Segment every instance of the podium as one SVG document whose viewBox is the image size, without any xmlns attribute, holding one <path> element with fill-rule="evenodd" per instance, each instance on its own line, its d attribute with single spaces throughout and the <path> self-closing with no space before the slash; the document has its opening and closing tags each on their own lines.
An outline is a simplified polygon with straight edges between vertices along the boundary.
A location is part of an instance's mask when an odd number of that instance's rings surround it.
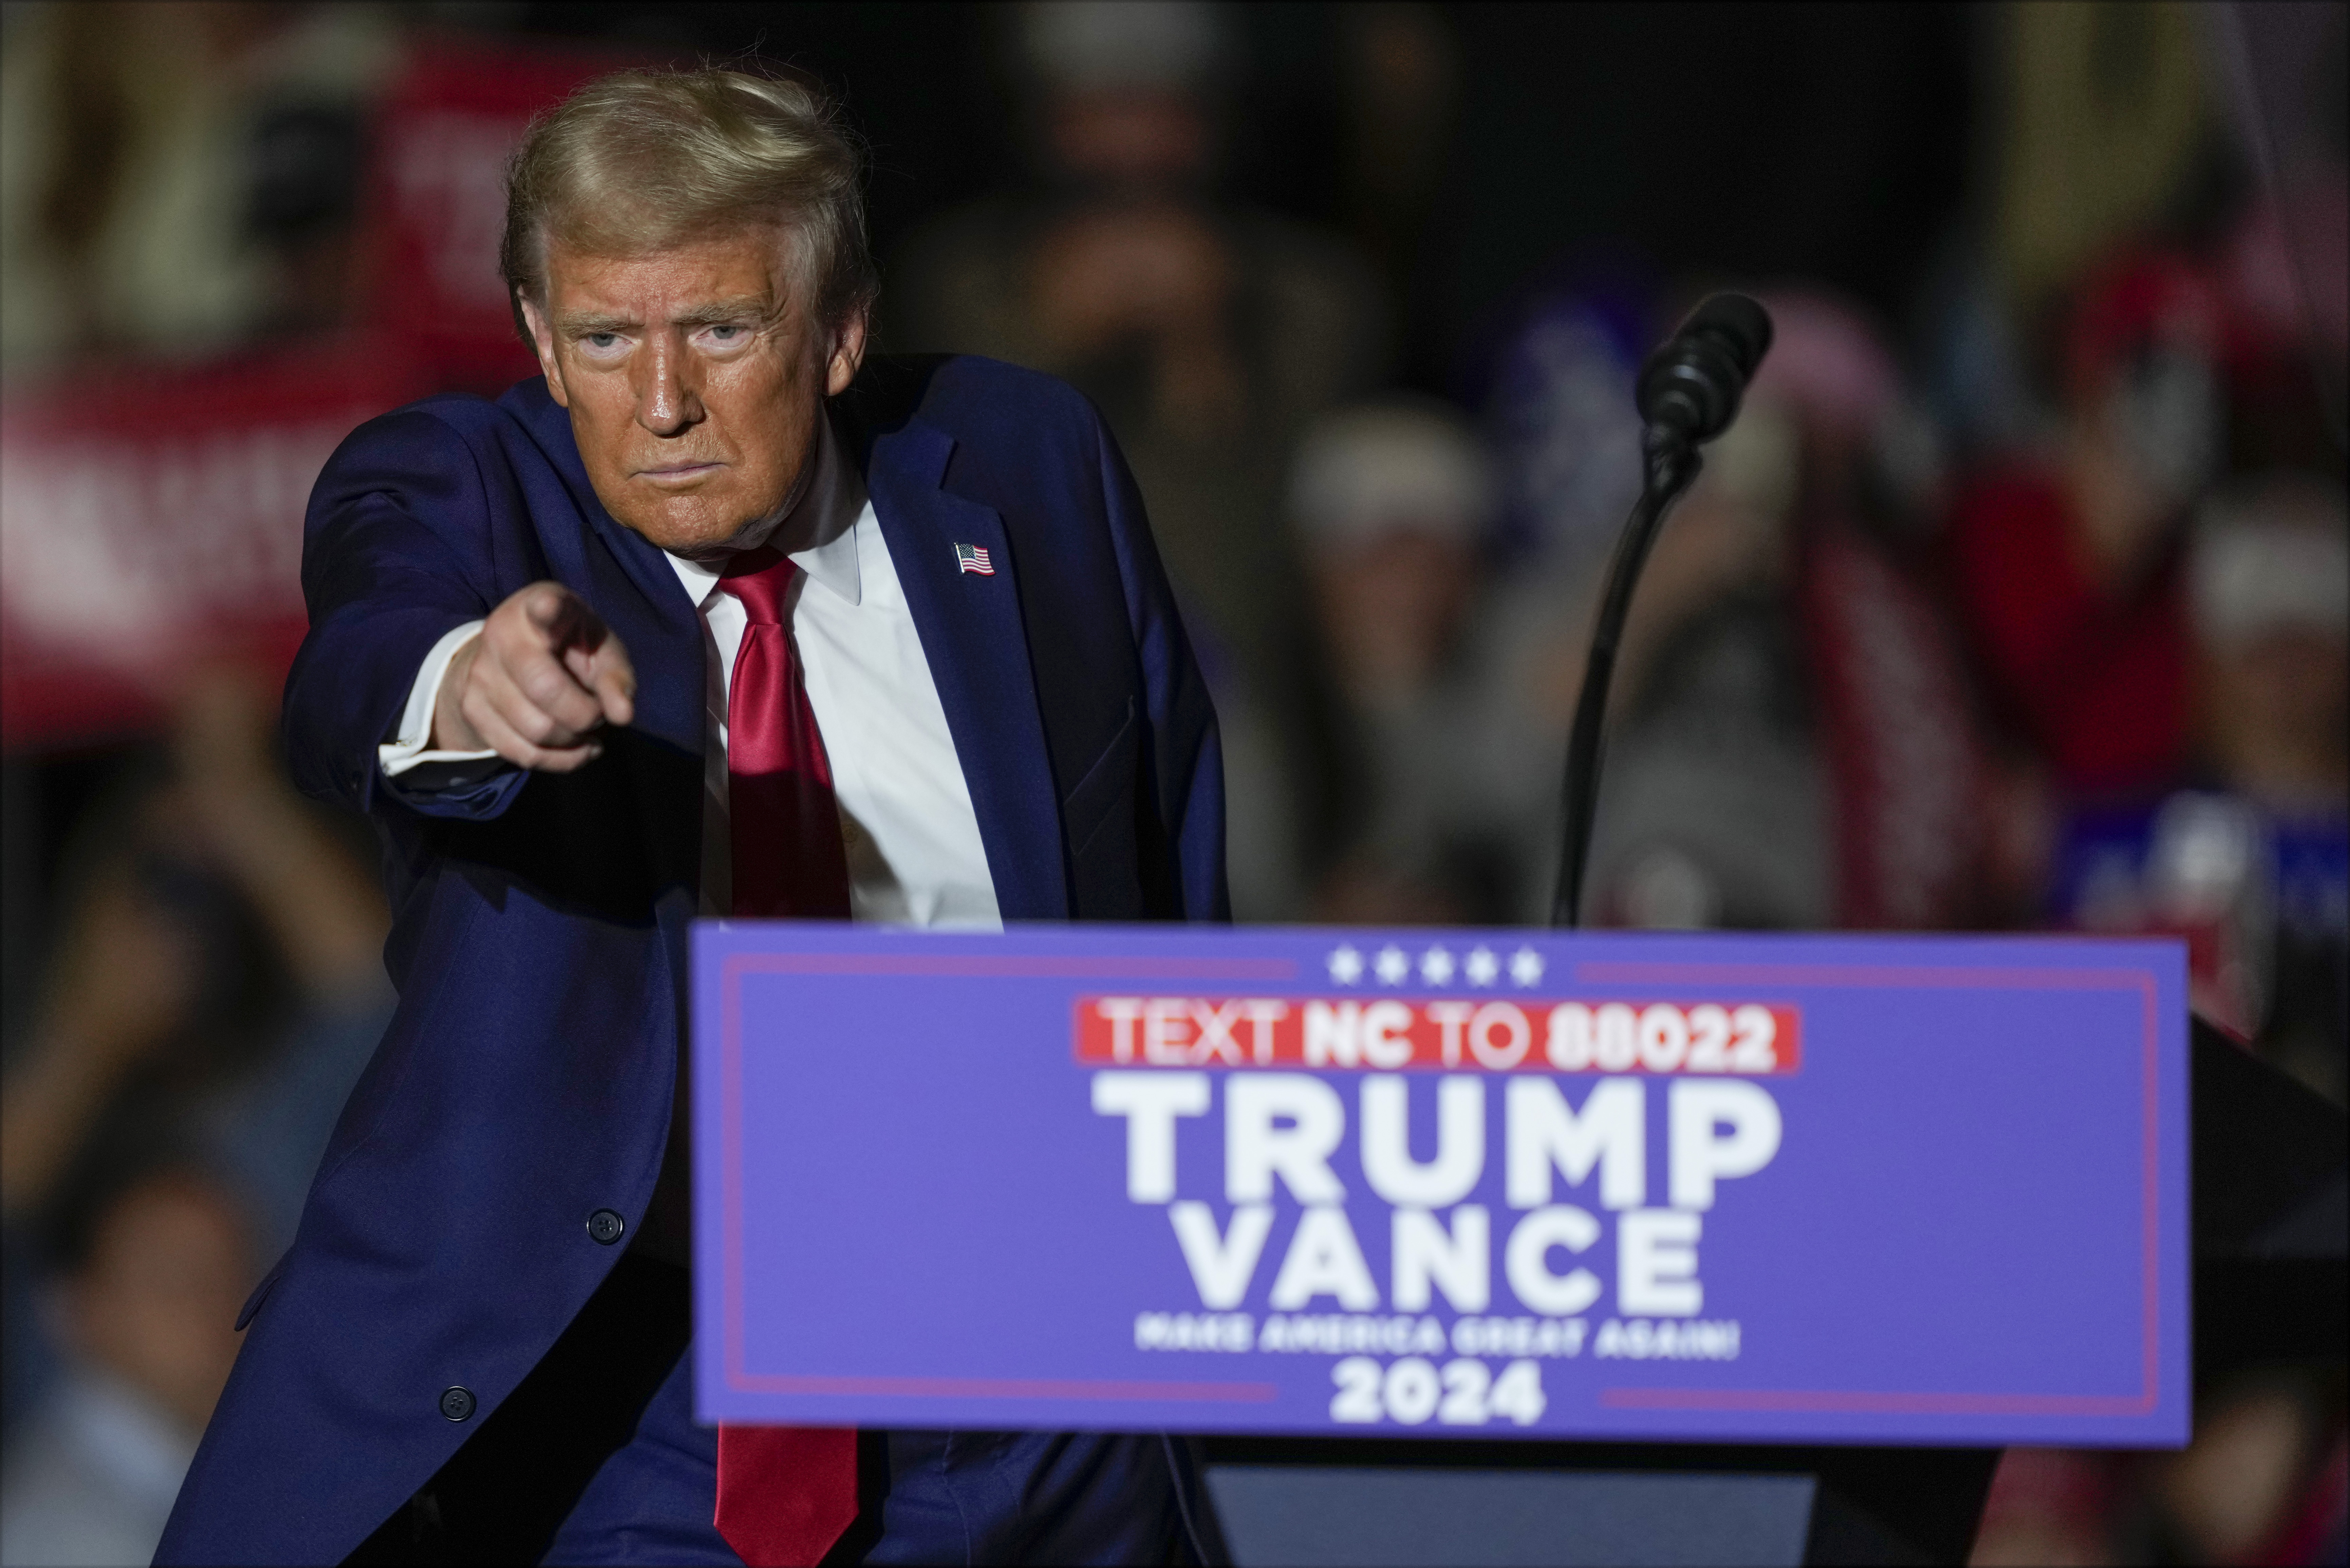
<svg viewBox="0 0 2350 1568">
<path fill-rule="evenodd" d="M 1336 1564 L 1373 1561 L 1415 1564 L 1920 1563 L 1964 1562 L 2000 1451 L 1996 1449 L 1555 1444 L 1453 1445 L 1209 1438 L 1207 1475 L 1226 1550 L 1237 1563 Z M 2262 1363 L 2340 1360 L 2350 1293 L 2345 1254 L 2350 1138 L 2342 1112 L 2197 1019 L 2191 1039 L 2195 1371 L 2205 1376 Z"/>
<path fill-rule="evenodd" d="M 2188 1018 L 2177 945 L 2095 940 L 1045 928 L 979 937 L 743 922 L 701 927 L 695 939 L 696 1391 L 701 1418 L 870 1426 L 1164 1430 L 1196 1439 L 1215 1546 L 1237 1563 L 1834 1563 L 1962 1561 L 2000 1449 L 2008 1445 L 2173 1447 L 2188 1436 L 2190 1367 L 2341 1354 L 2344 1137 L 2341 1115 Z"/>
</svg>

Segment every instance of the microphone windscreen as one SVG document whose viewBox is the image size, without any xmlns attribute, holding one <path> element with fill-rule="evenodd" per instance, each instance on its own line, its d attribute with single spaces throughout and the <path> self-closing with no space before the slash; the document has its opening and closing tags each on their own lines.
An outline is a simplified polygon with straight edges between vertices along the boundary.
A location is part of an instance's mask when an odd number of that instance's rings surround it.
<svg viewBox="0 0 2350 1568">
<path fill-rule="evenodd" d="M 1773 326 L 1766 310 L 1754 299 L 1736 293 L 1719 293 L 1703 300 L 1684 322 L 1677 337 L 1702 333 L 1716 337 L 1729 348 L 1737 362 L 1741 380 L 1750 379 L 1773 341 Z"/>
<path fill-rule="evenodd" d="M 1770 317 L 1758 303 L 1744 296 L 1725 293 L 1708 296 L 1685 318 L 1677 331 L 1648 358 L 1636 386 L 1636 400 L 1644 421 L 1652 427 L 1671 431 L 1700 443 L 1718 436 L 1735 416 L 1742 391 L 1770 346 L 1773 332 Z"/>
</svg>

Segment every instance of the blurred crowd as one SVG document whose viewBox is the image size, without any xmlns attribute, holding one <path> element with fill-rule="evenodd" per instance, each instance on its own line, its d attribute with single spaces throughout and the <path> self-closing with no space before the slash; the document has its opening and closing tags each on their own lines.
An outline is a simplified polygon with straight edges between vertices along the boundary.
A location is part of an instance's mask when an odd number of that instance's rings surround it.
<svg viewBox="0 0 2350 1568">
<path fill-rule="evenodd" d="M 2343 6 L 2017 5 L 1948 20 L 1971 58 L 1975 155 L 1929 265 L 1881 289 L 1645 251 L 1638 235 L 1567 247 L 1482 303 L 1471 327 L 1433 345 L 1418 281 L 1478 80 L 1463 37 L 1506 36 L 1509 18 L 1416 4 L 1293 8 L 1284 20 L 1155 0 L 1005 7 L 897 37 L 998 84 L 983 180 L 924 206 L 884 125 L 874 136 L 885 350 L 980 352 L 1055 372 L 1101 405 L 1136 473 L 1223 724 L 1235 913 L 1250 921 L 1539 924 L 1556 880 L 1560 765 L 1601 577 L 1641 478 L 1632 383 L 1642 355 L 1711 287 L 1748 288 L 1773 312 L 1775 346 L 1648 565 L 1618 666 L 1586 922 L 1650 929 L 2092 931 L 2184 936 L 2198 1012 L 2336 1104 L 2350 1096 L 2350 526 L 2345 514 L 2345 210 Z M 291 794 L 271 753 L 271 670 L 220 661 L 186 671 L 152 733 L 10 760 L 5 1142 L 7 1361 L 0 1560 L 143 1562 L 235 1346 L 236 1304 L 287 1239 L 317 1152 L 385 1018 L 381 911 L 364 840 Z M 420 50 L 674 55 L 652 7 L 504 6 L 10 5 L 0 67 L 0 363 L 16 397 L 91 362 L 200 357 L 353 327 L 389 286 L 369 236 L 370 129 Z M 2345 1396 L 2339 1364 L 2258 1371 L 2202 1390 L 2196 1445 L 2178 1456 L 2012 1453 L 1994 1491 L 1979 1562 L 2344 1562 Z M 1288 203 L 1249 163 L 1284 135 L 1326 145 L 1338 198 Z M 851 118 L 884 57 L 832 62 L 776 12 L 752 43 L 846 84 Z M 1328 87 L 1289 99 L 1231 90 L 1287 68 Z M 484 385 L 510 358 L 441 360 L 440 385 Z"/>
</svg>

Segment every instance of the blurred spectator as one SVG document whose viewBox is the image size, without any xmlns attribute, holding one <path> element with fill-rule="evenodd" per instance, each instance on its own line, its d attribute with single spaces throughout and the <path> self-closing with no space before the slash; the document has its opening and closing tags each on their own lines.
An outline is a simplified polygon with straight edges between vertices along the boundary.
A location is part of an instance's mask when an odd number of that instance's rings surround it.
<svg viewBox="0 0 2350 1568">
<path fill-rule="evenodd" d="M 269 1258 L 288 1244 L 320 1152 L 389 1016 L 390 994 L 380 963 L 386 914 L 363 867 L 278 774 L 270 743 L 271 701 L 248 671 L 219 670 L 192 677 L 182 699 L 169 777 L 131 783 L 125 801 L 91 809 L 38 1008 L 0 1092 L 0 1241 L 5 1241 L 9 1420 L 13 1426 L 55 1361 L 32 1303 L 47 1264 L 38 1241 L 64 1194 L 142 1159 L 151 1144 L 190 1147 L 234 1190 L 251 1247 Z"/>
<path fill-rule="evenodd" d="M 1343 921 L 1492 920 L 1502 918 L 1492 884 L 1496 826 L 1475 784 L 1490 703 L 1463 646 L 1483 579 L 1483 543 L 1494 504 L 1490 462 L 1462 420 L 1438 403 L 1394 399 L 1326 415 L 1300 444 L 1289 504 L 1306 565 L 1317 621 L 1333 666 L 1354 744 L 1347 774 L 1348 840 L 1337 868 L 1320 892 L 1318 916 Z"/>
<path fill-rule="evenodd" d="M 1570 265 L 1532 288 L 1504 317 L 1476 392 L 1500 466 L 1502 491 L 1497 544 L 1503 558 L 1575 581 L 1596 577 L 1642 485 L 1641 425 L 1634 400 L 1634 376 L 1654 337 L 1654 300 L 1642 270 L 1627 258 L 1598 255 Z"/>
<path fill-rule="evenodd" d="M 2118 1561 L 2111 1518 L 2121 1480 L 2113 1456 L 2101 1453 L 2013 1447 L 2002 1455 L 1969 1562 L 1975 1568 L 2103 1568 Z"/>
<path fill-rule="evenodd" d="M 2270 1368 L 2235 1376 L 2198 1390 L 2195 1438 L 2183 1451 L 2144 1455 L 2016 1448 L 2002 1455 L 1970 1562 L 1976 1568 L 2147 1563 L 2304 1564 L 2338 1562 L 2343 1503 L 2341 1417 L 2338 1386 L 2290 1369 Z"/>
<path fill-rule="evenodd" d="M 2052 912 L 2060 922 L 2098 931 L 2164 930 L 2188 937 L 2196 1007 L 2336 1101 L 2346 1097 L 2345 1008 L 2350 999 L 2350 545 L 2339 489 L 2305 475 L 2267 475 L 2222 489 L 2205 508 L 2187 554 L 2197 718 L 2193 760 L 2175 782 L 2191 786 L 2147 804 L 2077 810 L 2066 823 L 2053 882 Z"/>
<path fill-rule="evenodd" d="M 2338 815 L 2350 794 L 2345 686 L 2350 686 L 2350 543 L 2339 489 L 2303 474 L 2272 474 L 2233 485 L 2212 497 L 2190 548 L 2189 578 L 2199 658 L 2199 731 L 2208 764 L 2233 790 L 2280 815 Z"/>
<path fill-rule="evenodd" d="M 2123 237 L 2181 221 L 2189 203 L 2208 198 L 2222 170 L 2218 106 L 2205 62 L 2204 20 L 2186 5 L 2145 4 L 2102 5 L 2009 5 L 1985 15 L 1995 46 L 1996 89 L 1990 99 L 1995 192 L 1991 226 L 2003 296 L 2029 320 L 2079 276 L 2084 266 Z"/>
<path fill-rule="evenodd" d="M 2045 457 L 2014 458 L 1962 485 L 1955 504 L 1951 541 L 1956 590 L 1998 699 L 2067 792 L 2114 794 L 2156 787 L 2180 763 L 2188 738 L 2188 647 L 2179 556 L 2187 521 L 2222 458 L 2222 410 L 2218 373 L 2222 326 L 2215 294 L 2202 273 L 2182 258 L 2154 254 L 2118 261 L 2085 286 L 2066 332 L 2063 366 L 2064 422 L 2058 451 Z"/>
<path fill-rule="evenodd" d="M 0 1211 L 12 1220 L 41 1209 L 109 1098 L 142 1054 L 180 1023 L 198 988 L 199 939 L 171 918 L 133 861 L 118 850 L 80 890 L 55 950 L 34 1041 L 13 1065 L 0 1106 L 7 1135 L 0 1139 Z"/>
<path fill-rule="evenodd" d="M 1375 384 L 1384 356 L 1382 310 L 1368 267 L 1336 238 L 1218 199 L 1219 86 L 1233 70 L 1232 35 L 1214 6 L 1175 0 L 1118 5 L 1062 0 L 1008 12 L 1042 180 L 1038 190 L 986 200 L 939 220 L 896 260 L 883 300 L 885 339 L 898 350 L 978 352 L 1067 378 L 1102 406 L 1132 468 L 1245 772 L 1280 783 L 1271 798 L 1234 790 L 1234 909 L 1244 919 L 1283 915 L 1295 891 L 1265 885 L 1247 843 L 1299 834 L 1309 864 L 1328 815 L 1328 706 L 1314 644 L 1296 609 L 1305 594 L 1279 511 L 1289 452 L 1304 423 L 1323 408 Z M 1249 820 L 1268 808 L 1278 826 Z"/>
<path fill-rule="evenodd" d="M 0 52 L 0 356 L 12 367 L 98 348 L 176 355 L 232 347 L 259 332 L 318 326 L 345 315 L 356 286 L 353 240 L 363 157 L 362 108 L 397 56 L 390 12 L 379 5 L 301 6 L 225 0 L 213 4 L 58 4 L 6 7 L 6 48 Z"/>
<path fill-rule="evenodd" d="M 2286 1554 L 2324 1489 L 2320 1444 L 2324 1433 L 2317 1389 L 2307 1375 L 2273 1370 L 2249 1374 L 2199 1392 L 2195 1438 L 2184 1451 L 2155 1457 L 2151 1469 L 2152 1535 L 2142 1554 L 2154 1560 L 2226 1563 L 2321 1562 L 2324 1558 Z"/>
<path fill-rule="evenodd" d="M 85 1564 L 117 1568 L 151 1559 L 181 1481 L 236 1355 L 235 1314 L 258 1270 L 249 1227 L 232 1192 L 192 1168 L 163 1164 L 99 1189 L 61 1229 L 50 1314 L 68 1356 L 68 1369 L 44 1404 L 8 1445 L 0 1488 L 0 1565 L 51 1568 Z"/>
<path fill-rule="evenodd" d="M 197 677 L 182 700 L 172 779 L 140 794 L 95 850 L 97 865 L 68 919 L 34 1036 L 10 1071 L 0 1113 L 0 1212 L 12 1219 L 39 1213 L 99 1123 L 127 1104 L 149 1097 L 193 1120 L 189 1132 L 216 1146 L 218 1160 L 250 1187 L 264 1244 L 285 1244 L 333 1119 L 387 1018 L 390 994 L 380 963 L 386 914 L 366 871 L 278 774 L 271 749 L 272 704 L 249 673 L 231 669 Z"/>
<path fill-rule="evenodd" d="M 1834 923 L 1844 928 L 1933 929 L 1967 926 L 1983 918 L 1998 857 L 1997 786 L 1958 639 L 1923 572 L 1918 545 L 1939 501 L 1942 480 L 1938 441 L 1909 399 L 1880 332 L 1853 304 L 1825 294 L 1781 289 L 1763 296 L 1778 325 L 1773 355 L 1756 379 L 1755 396 L 1795 420 L 1795 589 L 1815 732 L 1825 763 L 1833 826 Z"/>
</svg>

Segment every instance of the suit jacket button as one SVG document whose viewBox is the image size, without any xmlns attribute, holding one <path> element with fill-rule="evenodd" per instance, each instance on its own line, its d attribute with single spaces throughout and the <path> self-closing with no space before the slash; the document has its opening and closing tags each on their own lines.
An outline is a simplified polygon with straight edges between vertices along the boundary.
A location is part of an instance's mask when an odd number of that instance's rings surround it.
<svg viewBox="0 0 2350 1568">
<path fill-rule="evenodd" d="M 609 1246 L 616 1243 L 625 1232 L 626 1225 L 623 1216 L 615 1210 L 607 1208 L 596 1210 L 588 1219 L 587 1227 L 590 1238 L 599 1244 Z"/>
<path fill-rule="evenodd" d="M 476 1397 L 468 1389 L 461 1386 L 451 1386 L 441 1394 L 438 1407 L 441 1414 L 451 1422 L 463 1422 L 470 1418 L 476 1407 Z"/>
</svg>

